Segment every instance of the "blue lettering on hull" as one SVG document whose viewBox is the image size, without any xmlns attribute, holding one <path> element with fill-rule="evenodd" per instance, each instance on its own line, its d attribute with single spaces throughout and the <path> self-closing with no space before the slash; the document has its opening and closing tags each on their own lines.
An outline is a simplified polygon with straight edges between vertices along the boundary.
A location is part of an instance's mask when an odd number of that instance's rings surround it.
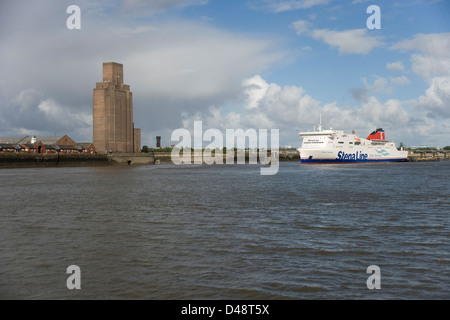
<svg viewBox="0 0 450 320">
<path fill-rule="evenodd" d="M 357 160 L 347 159 L 320 159 L 316 158 L 316 159 L 312 158 L 314 159 L 301 159 L 301 163 L 304 164 L 322 164 L 343 163 L 360 163 L 387 162 L 408 162 L 408 158 L 399 158 L 377 159 L 368 159 L 360 160 L 362 159 Z"/>
<path fill-rule="evenodd" d="M 356 153 L 346 153 L 342 151 L 339 151 L 338 156 L 336 159 L 336 160 L 340 160 L 345 161 L 345 160 L 354 161 L 366 161 L 368 158 L 368 154 L 365 153 L 365 154 L 362 153 L 357 151 Z"/>
</svg>

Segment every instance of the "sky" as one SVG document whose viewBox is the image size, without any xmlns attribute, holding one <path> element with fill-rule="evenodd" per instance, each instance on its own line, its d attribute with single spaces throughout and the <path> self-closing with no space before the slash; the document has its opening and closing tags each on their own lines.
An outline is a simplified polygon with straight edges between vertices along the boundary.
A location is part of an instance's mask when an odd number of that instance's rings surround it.
<svg viewBox="0 0 450 320">
<path fill-rule="evenodd" d="M 422 0 L 397 1 L 337 0 L 74 0 L 1 0 L 0 5 L 0 137 L 67 135 L 79 142 L 92 141 L 92 111 L 93 89 L 102 79 L 102 62 L 116 62 L 124 64 L 124 82 L 130 85 L 133 97 L 135 127 L 141 128 L 142 145 L 156 146 L 156 136 L 161 136 L 163 147 L 178 143 L 170 139 L 174 129 L 185 128 L 192 131 L 196 120 L 203 120 L 203 130 L 214 129 L 279 129 L 280 146 L 300 147 L 298 132 L 312 130 L 322 116 L 323 127 L 355 132 L 364 138 L 377 127 L 385 129 L 387 139 L 409 146 L 450 146 L 450 9 L 450 1 Z M 80 29 L 68 29 L 67 22 L 73 13 L 66 10 L 72 4 L 80 7 Z M 380 7 L 380 29 L 369 29 L 367 25 L 374 11 L 366 11 L 371 4 Z"/>
</svg>

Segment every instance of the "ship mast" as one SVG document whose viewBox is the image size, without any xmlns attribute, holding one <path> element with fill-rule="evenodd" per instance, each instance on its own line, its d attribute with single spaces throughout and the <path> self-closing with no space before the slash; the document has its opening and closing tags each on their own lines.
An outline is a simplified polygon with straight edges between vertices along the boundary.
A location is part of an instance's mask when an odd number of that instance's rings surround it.
<svg viewBox="0 0 450 320">
<path fill-rule="evenodd" d="M 320 120 L 318 130 L 320 132 L 322 132 L 322 122 L 321 113 L 320 116 Z"/>
</svg>

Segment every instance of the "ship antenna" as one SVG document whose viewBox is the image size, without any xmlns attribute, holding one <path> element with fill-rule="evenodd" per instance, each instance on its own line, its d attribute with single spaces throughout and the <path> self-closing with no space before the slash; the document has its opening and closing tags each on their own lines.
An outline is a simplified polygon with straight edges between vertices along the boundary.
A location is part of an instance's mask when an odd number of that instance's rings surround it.
<svg viewBox="0 0 450 320">
<path fill-rule="evenodd" d="M 320 115 L 320 119 L 318 131 L 321 132 L 322 130 L 322 122 L 321 113 Z"/>
</svg>

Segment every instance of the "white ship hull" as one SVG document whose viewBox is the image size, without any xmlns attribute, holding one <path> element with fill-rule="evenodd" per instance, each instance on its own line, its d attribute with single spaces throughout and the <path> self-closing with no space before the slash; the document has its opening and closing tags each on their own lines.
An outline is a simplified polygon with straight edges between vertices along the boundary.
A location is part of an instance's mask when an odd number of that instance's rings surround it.
<svg viewBox="0 0 450 320">
<path fill-rule="evenodd" d="M 380 129 L 373 133 L 366 139 L 360 138 L 355 134 L 346 134 L 342 131 L 332 130 L 323 130 L 319 125 L 319 131 L 307 132 L 302 132 L 298 135 L 303 139 L 302 147 L 298 149 L 302 163 L 306 164 L 321 163 L 350 163 L 373 162 L 404 162 L 408 161 L 408 152 L 397 149 L 394 142 L 384 140 L 384 131 Z"/>
</svg>

